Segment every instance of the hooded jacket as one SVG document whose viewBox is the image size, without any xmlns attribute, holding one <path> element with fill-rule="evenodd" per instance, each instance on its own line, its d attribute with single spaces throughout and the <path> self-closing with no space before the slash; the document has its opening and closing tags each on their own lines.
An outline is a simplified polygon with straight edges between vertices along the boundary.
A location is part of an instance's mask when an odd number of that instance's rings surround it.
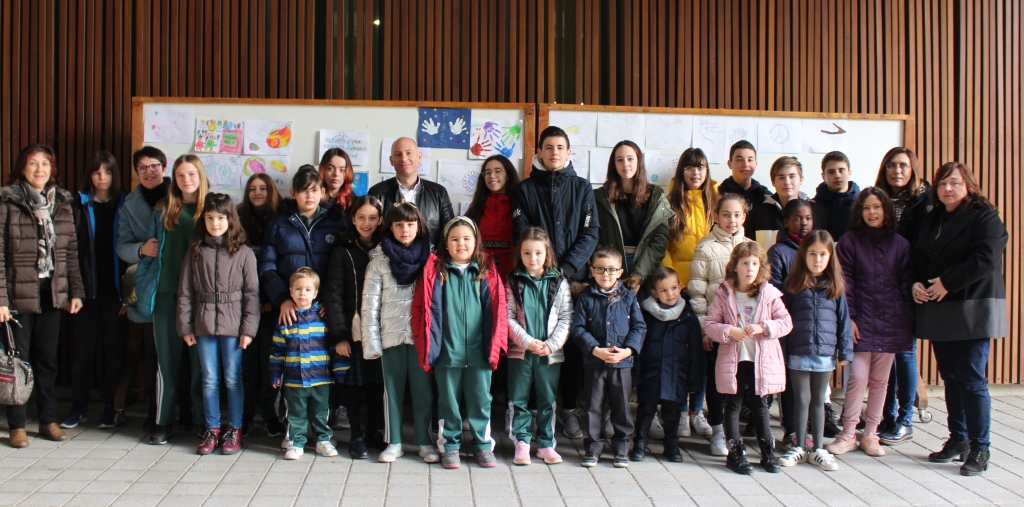
<svg viewBox="0 0 1024 507">
<path fill-rule="evenodd" d="M 643 220 L 644 227 L 634 257 L 632 266 L 627 269 L 624 275 L 638 277 L 642 283 L 657 269 L 664 256 L 668 240 L 668 222 L 674 215 L 663 190 L 658 185 L 648 185 L 649 193 Z M 600 226 L 598 244 L 614 246 L 625 259 L 625 247 L 621 227 L 615 207 L 615 203 L 609 201 L 604 188 L 600 188 L 595 193 Z"/>
<path fill-rule="evenodd" d="M 520 200 L 513 214 L 515 236 L 518 237 L 522 230 L 531 225 L 538 226 L 545 230 L 550 237 L 559 266 L 569 280 L 581 281 L 587 278 L 586 265 L 598 243 L 599 220 L 597 214 L 593 188 L 590 182 L 578 176 L 570 162 L 561 170 L 548 172 L 545 168 L 536 154 L 533 159 L 533 171 L 519 186 Z"/>
<path fill-rule="evenodd" d="M 111 280 L 100 281 L 96 279 L 95 230 L 96 230 L 95 207 L 90 195 L 85 192 L 78 192 L 79 201 L 74 202 L 75 219 L 79 258 L 80 273 L 87 298 L 92 299 L 96 298 L 98 291 L 98 283 L 110 283 Z M 121 194 L 115 206 L 113 228 L 113 235 L 114 241 L 113 248 L 114 254 L 113 259 L 101 261 L 113 263 L 115 276 L 113 281 L 116 292 L 121 294 L 121 277 L 123 273 L 121 260 L 117 254 L 117 244 L 119 232 L 120 209 L 125 201 L 125 195 Z"/>
<path fill-rule="evenodd" d="M 416 286 L 412 309 L 412 329 L 413 339 L 417 349 L 420 365 L 426 372 L 432 372 L 436 361 L 440 355 L 443 341 L 444 317 L 444 286 L 437 270 L 437 255 L 431 254 L 424 268 L 422 278 Z M 491 265 L 483 279 L 475 282 L 480 299 L 483 321 L 483 351 L 487 354 L 486 358 L 492 371 L 497 369 L 499 357 L 506 354 L 508 346 L 508 320 L 504 288 L 492 260 Z"/>
<path fill-rule="evenodd" d="M 548 304 L 546 325 L 547 335 L 543 338 L 552 353 L 547 357 L 548 365 L 564 362 L 564 347 L 568 339 L 573 313 L 573 306 L 569 284 L 561 274 L 547 283 L 547 300 Z M 506 288 L 506 299 L 508 322 L 508 351 L 507 356 L 511 359 L 524 359 L 526 351 L 537 338 L 530 335 L 527 330 L 526 317 L 523 310 L 523 292 L 527 284 L 535 283 L 524 272 L 518 271 L 510 274 Z"/>
<path fill-rule="evenodd" d="M 799 243 L 789 235 L 788 230 L 784 229 L 778 232 L 776 238 L 776 242 L 768 249 L 767 254 L 771 270 L 770 281 L 772 285 L 781 291 L 784 291 L 784 283 L 791 269 L 793 262 L 796 257 L 799 247 Z"/>
<path fill-rule="evenodd" d="M 224 245 L 224 237 L 207 236 L 201 245 L 198 258 L 193 258 L 190 248 L 184 260 L 186 265 L 182 267 L 178 295 L 177 332 L 182 336 L 189 334 L 200 336 L 256 336 L 260 318 L 259 287 L 256 271 L 256 260 L 251 248 L 242 244 L 233 256 Z"/>
<path fill-rule="evenodd" d="M 319 294 L 326 312 L 325 318 L 329 328 L 328 345 L 333 346 L 343 341 L 353 344 L 351 329 L 354 315 L 360 311 L 366 271 L 369 263 L 369 253 L 377 245 L 367 246 L 360 242 L 354 228 L 350 228 L 339 236 L 338 243 L 332 251 L 326 272 L 322 278 L 323 282 Z"/>
<path fill-rule="evenodd" d="M 730 234 L 716 224 L 712 228 L 708 235 L 701 239 L 694 252 L 694 259 L 691 265 L 690 280 L 687 286 L 687 291 L 690 297 L 690 302 L 702 325 L 719 286 L 725 279 L 725 269 L 732 251 L 736 245 L 751 240 L 744 236 L 744 232 L 742 228 L 735 234 Z"/>
<path fill-rule="evenodd" d="M 311 308 L 305 310 L 297 309 L 295 322 L 289 326 L 280 325 L 273 336 L 270 349 L 269 370 L 272 386 L 280 382 L 285 387 L 306 388 L 343 382 L 350 367 L 350 361 L 327 350 L 325 342 L 325 326 L 319 315 L 320 307 L 315 301 Z"/>
<path fill-rule="evenodd" d="M 821 208 L 823 224 L 818 224 L 816 215 L 815 229 L 826 229 L 837 242 L 849 229 L 851 222 L 852 207 L 860 191 L 859 187 L 856 182 L 850 181 L 847 192 L 832 192 L 824 181 L 816 187 L 816 193 L 813 201 Z"/>
<path fill-rule="evenodd" d="M 596 282 L 592 281 L 577 298 L 570 335 L 584 355 L 584 369 L 611 368 L 632 368 L 635 358 L 640 354 L 647 329 L 635 294 L 618 281 L 611 295 L 602 293 Z M 611 347 L 631 349 L 632 355 L 617 364 L 607 364 L 591 354 L 596 347 L 606 348 Z"/>
</svg>

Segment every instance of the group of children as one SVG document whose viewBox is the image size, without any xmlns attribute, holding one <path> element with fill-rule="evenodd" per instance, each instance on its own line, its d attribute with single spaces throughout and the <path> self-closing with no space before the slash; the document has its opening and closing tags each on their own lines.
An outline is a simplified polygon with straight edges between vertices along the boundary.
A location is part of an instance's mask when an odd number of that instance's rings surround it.
<svg viewBox="0 0 1024 507">
<path fill-rule="evenodd" d="M 260 314 L 259 284 L 281 312 L 269 355 L 271 385 L 282 390 L 289 414 L 285 459 L 300 459 L 310 425 L 319 455 L 336 456 L 329 424 L 330 386 L 343 381 L 351 365 L 379 359 L 383 381 L 384 441 L 379 461 L 392 462 L 403 455 L 402 415 L 407 383 L 411 391 L 414 440 L 424 461 L 458 469 L 466 421 L 475 460 L 483 467 L 497 466 L 491 429 L 491 382 L 501 356 L 507 356 L 509 435 L 515 442 L 514 464 L 529 465 L 532 440 L 537 439 L 537 457 L 548 465 L 562 462 L 555 443 L 556 395 L 566 348 L 575 346 L 583 356 L 585 452 L 580 464 L 592 468 L 610 443 L 616 468 L 645 457 L 659 405 L 665 431 L 663 452 L 668 461 L 683 461 L 676 437 L 689 397 L 705 385 L 725 398 L 707 410 L 713 423 L 712 454 L 726 455 L 726 466 L 740 474 L 751 473 L 739 427 L 741 406 L 748 406 L 766 472 L 808 461 L 827 471 L 839 468 L 833 456 L 857 448 L 855 433 L 864 387 L 870 387 L 865 435 L 860 445 L 870 455 L 882 455 L 873 429 L 879 422 L 885 382 L 894 352 L 910 345 L 909 338 L 879 345 L 882 316 L 857 312 L 849 291 L 855 283 L 882 283 L 887 275 L 906 282 L 906 240 L 895 234 L 891 200 L 882 192 L 867 188 L 852 207 L 853 229 L 837 246 L 829 232 L 813 229 L 812 203 L 796 197 L 781 205 L 784 227 L 768 250 L 745 235 L 744 224 L 751 206 L 743 195 L 724 192 L 709 211 L 714 226 L 695 246 L 690 273 L 680 274 L 670 267 L 658 267 L 638 289 L 620 282 L 628 261 L 618 248 L 599 245 L 590 257 L 588 284 L 579 289 L 563 275 L 549 234 L 541 227 L 525 227 L 510 255 L 513 264 L 504 280 L 483 245 L 477 223 L 461 215 L 444 224 L 440 242 L 432 252 L 426 221 L 413 202 L 399 202 L 386 211 L 373 196 L 355 198 L 347 233 L 368 254 L 364 269 L 357 269 L 351 249 L 327 256 L 338 230 L 317 225 L 328 219 L 324 182 L 312 171 L 299 171 L 293 183 L 294 211 L 268 224 L 258 268 L 235 209 L 223 194 L 208 194 L 196 220 L 195 237 L 181 275 L 179 332 L 189 345 L 198 344 L 202 367 L 207 434 L 198 452 L 237 452 L 243 395 L 238 382 L 239 352 L 251 343 Z M 853 361 L 841 434 L 828 448 L 822 443 L 827 384 L 836 367 Z M 331 330 L 317 301 L 321 274 L 339 272 L 352 279 L 345 286 L 328 288 L 339 297 L 347 290 L 356 294 Z M 289 223 L 304 232 L 310 251 L 287 268 L 274 241 L 275 229 Z M 768 416 L 771 395 L 783 392 L 784 453 L 777 458 Z M 222 363 L 229 401 L 228 439 L 220 435 L 217 362 Z M 886 263 L 856 257 L 862 250 L 878 251 Z M 878 287 L 858 287 L 857 297 L 874 298 Z M 884 292 L 887 297 L 904 298 L 902 286 Z M 629 403 L 635 386 L 637 404 L 635 421 Z M 609 443 L 604 432 L 607 421 L 613 430 Z M 350 346 L 361 340 L 361 355 Z M 682 160 L 676 178 L 685 177 Z"/>
</svg>

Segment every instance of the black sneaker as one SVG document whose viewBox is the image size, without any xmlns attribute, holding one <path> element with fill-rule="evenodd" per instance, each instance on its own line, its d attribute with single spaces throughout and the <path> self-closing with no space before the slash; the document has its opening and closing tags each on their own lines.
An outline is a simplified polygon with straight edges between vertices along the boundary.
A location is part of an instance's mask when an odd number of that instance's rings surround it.
<svg viewBox="0 0 1024 507">
<path fill-rule="evenodd" d="M 240 429 L 242 438 L 248 437 L 251 430 L 252 424 L 252 419 L 244 419 L 242 425 Z"/>
<path fill-rule="evenodd" d="M 827 438 L 834 438 L 843 431 L 838 427 L 838 416 L 830 403 L 825 403 L 825 416 L 823 436 Z"/>
<path fill-rule="evenodd" d="M 625 454 L 616 454 L 613 459 L 613 466 L 617 468 L 627 468 L 629 465 L 629 457 Z"/>
<path fill-rule="evenodd" d="M 98 429 L 111 429 L 120 426 L 124 424 L 124 416 L 123 412 L 118 412 L 112 407 L 106 407 L 103 411 L 98 425 Z"/>
<path fill-rule="evenodd" d="M 598 458 L 595 454 L 591 453 L 586 453 L 581 460 L 581 466 L 586 467 L 595 467 L 598 462 Z"/>
<path fill-rule="evenodd" d="M 164 445 L 168 443 L 170 432 L 170 427 L 163 425 L 157 425 L 153 433 L 151 434 L 149 442 L 152 445 Z"/>
<path fill-rule="evenodd" d="M 265 421 L 265 428 L 269 437 L 276 437 L 283 436 L 285 432 L 285 428 L 283 424 L 275 418 L 271 418 Z"/>
</svg>

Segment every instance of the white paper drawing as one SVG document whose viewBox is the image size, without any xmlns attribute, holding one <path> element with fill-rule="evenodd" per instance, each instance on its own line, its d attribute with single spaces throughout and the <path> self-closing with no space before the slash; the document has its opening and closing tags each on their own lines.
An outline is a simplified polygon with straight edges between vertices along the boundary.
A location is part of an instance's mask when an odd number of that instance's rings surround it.
<svg viewBox="0 0 1024 507">
<path fill-rule="evenodd" d="M 328 149 L 335 148 L 340 148 L 346 151 L 351 159 L 352 166 L 364 166 L 368 163 L 369 143 L 370 132 L 366 130 L 355 131 L 335 130 L 319 130 L 319 145 L 317 161 L 321 160 L 324 154 Z"/>
<path fill-rule="evenodd" d="M 645 165 L 649 182 L 655 184 L 667 187 L 674 176 L 680 153 L 665 151 L 648 151 L 644 153 Z"/>
<path fill-rule="evenodd" d="M 785 118 L 763 118 L 758 121 L 758 141 L 757 145 L 758 152 L 792 154 L 800 153 L 802 146 L 802 120 Z"/>
<path fill-rule="evenodd" d="M 438 173 L 437 182 L 445 187 L 450 196 L 471 196 L 475 190 L 480 172 L 480 163 L 475 161 L 462 161 L 438 159 Z"/>
<path fill-rule="evenodd" d="M 292 174 L 290 174 L 288 157 L 276 156 L 262 156 L 222 154 L 199 154 L 198 156 L 203 163 L 209 183 L 209 192 L 227 193 L 236 203 L 240 203 L 244 192 L 244 186 L 250 176 L 256 173 L 264 173 L 270 176 L 280 191 L 287 194 L 290 189 Z"/>
<path fill-rule="evenodd" d="M 631 140 L 638 144 L 646 140 L 645 132 L 646 122 L 643 114 L 602 113 L 598 115 L 597 140 L 597 146 L 611 148 L 623 140 Z"/>
<path fill-rule="evenodd" d="M 651 114 L 646 116 L 646 149 L 665 149 L 678 150 L 680 153 L 691 146 L 692 139 L 693 119 L 692 115 L 658 114 Z"/>
<path fill-rule="evenodd" d="M 471 204 L 471 201 L 463 201 L 459 203 L 459 215 L 461 216 L 465 216 Z"/>
<path fill-rule="evenodd" d="M 380 173 L 397 173 L 389 161 L 391 147 L 397 138 L 383 138 L 381 142 Z M 431 152 L 431 148 L 418 147 L 422 155 L 422 159 L 418 168 L 418 174 L 427 176 L 430 172 Z"/>
<path fill-rule="evenodd" d="M 726 144 L 726 150 L 737 142 L 745 140 L 753 144 L 758 142 L 758 118 L 737 116 L 728 116 L 725 120 Z M 728 152 L 725 156 L 728 157 Z"/>
<path fill-rule="evenodd" d="M 485 159 L 493 155 L 500 154 L 512 160 L 523 158 L 522 146 L 523 142 L 523 136 L 522 121 L 514 119 L 504 120 L 478 119 L 474 117 L 472 127 L 470 131 L 470 146 L 468 154 L 470 159 Z"/>
<path fill-rule="evenodd" d="M 570 159 L 577 176 L 579 176 L 585 179 L 589 177 L 590 171 L 590 160 L 588 150 L 585 148 L 578 148 L 571 151 Z"/>
<path fill-rule="evenodd" d="M 570 143 L 570 147 L 579 146 L 596 146 L 597 114 L 592 112 L 566 111 L 561 111 L 551 110 L 549 116 L 549 125 L 561 128 L 567 133 Z"/>
<path fill-rule="evenodd" d="M 244 133 L 244 150 L 245 154 L 266 155 L 289 155 L 292 151 L 292 133 L 293 125 L 291 121 L 259 120 L 246 120 L 243 127 Z"/>
<path fill-rule="evenodd" d="M 707 158 L 709 164 L 724 164 L 728 157 L 728 147 L 726 140 L 725 122 L 722 117 L 708 116 L 693 116 L 693 132 L 692 147 L 701 149 Z"/>
<path fill-rule="evenodd" d="M 848 151 L 848 141 L 851 136 L 847 129 L 851 126 L 843 119 L 809 119 L 802 121 L 803 143 L 802 152 L 809 153 L 827 153 L 833 151 Z"/>
<path fill-rule="evenodd" d="M 154 105 L 145 105 L 144 110 L 144 142 L 191 143 L 194 135 L 194 118 L 192 109 L 184 107 L 169 107 Z"/>
<path fill-rule="evenodd" d="M 608 163 L 611 156 L 611 149 L 606 149 L 596 148 L 589 150 L 589 157 L 591 169 L 589 180 L 594 184 L 603 185 L 606 179 Z"/>
</svg>

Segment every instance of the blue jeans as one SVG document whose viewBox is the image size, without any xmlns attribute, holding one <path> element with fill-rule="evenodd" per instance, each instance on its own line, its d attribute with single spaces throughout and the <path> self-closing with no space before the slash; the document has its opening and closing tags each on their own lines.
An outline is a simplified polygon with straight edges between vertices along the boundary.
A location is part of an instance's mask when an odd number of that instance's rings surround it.
<svg viewBox="0 0 1024 507">
<path fill-rule="evenodd" d="M 945 384 L 945 397 L 948 415 L 947 421 L 951 439 L 958 441 L 970 441 L 970 448 L 984 451 L 990 448 L 991 404 L 986 373 L 989 358 L 990 340 L 984 339 L 943 342 L 933 341 L 932 345 L 939 373 Z"/>
<path fill-rule="evenodd" d="M 223 375 L 228 397 L 228 427 L 241 428 L 244 403 L 244 391 L 242 377 L 242 364 L 243 350 L 239 346 L 239 337 L 227 336 L 196 336 L 196 343 L 202 378 L 202 388 L 206 426 L 210 428 L 219 428 L 221 424 L 220 401 L 220 367 L 223 366 Z"/>
<path fill-rule="evenodd" d="M 883 419 L 887 421 L 893 421 L 907 427 L 912 426 L 913 422 L 914 406 L 919 377 L 917 362 L 917 339 L 915 339 L 913 346 L 910 350 L 896 353 L 888 384 L 883 412 Z"/>
</svg>

